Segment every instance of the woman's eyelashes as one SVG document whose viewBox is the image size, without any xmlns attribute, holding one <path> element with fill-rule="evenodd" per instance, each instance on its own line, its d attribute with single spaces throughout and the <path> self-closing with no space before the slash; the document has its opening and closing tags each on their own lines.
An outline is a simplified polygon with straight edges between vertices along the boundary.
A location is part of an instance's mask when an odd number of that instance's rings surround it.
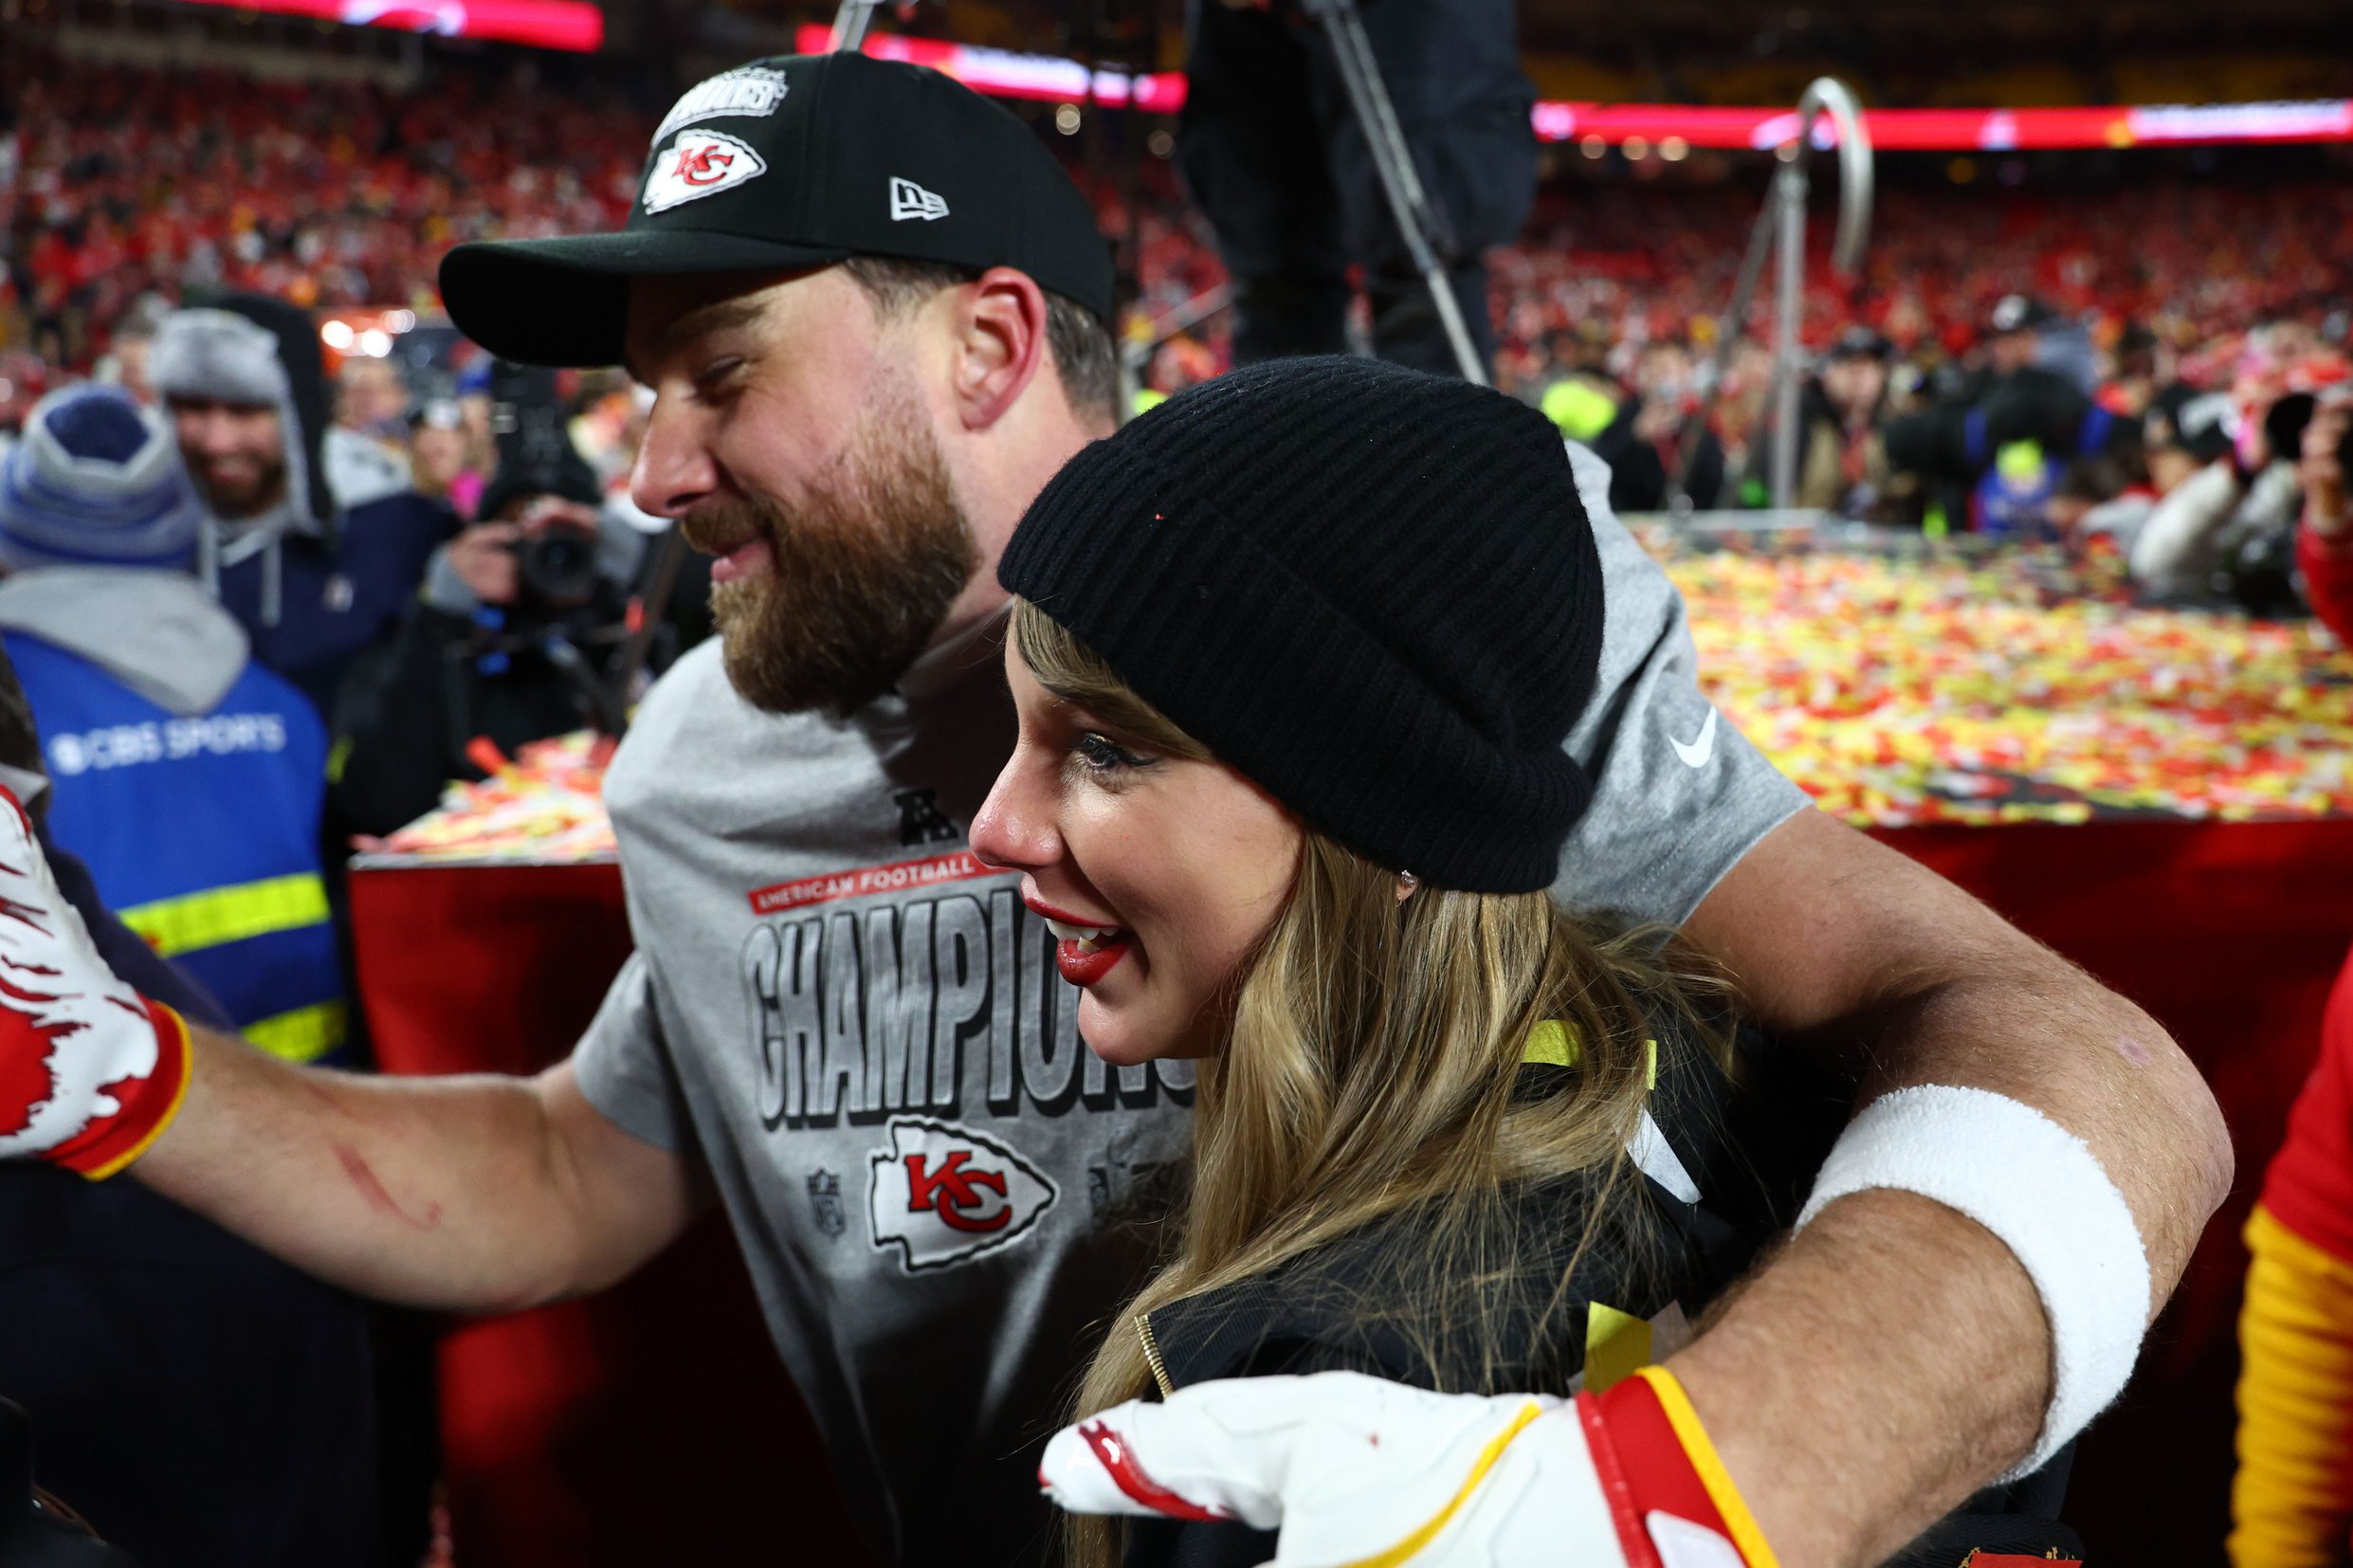
<svg viewBox="0 0 2353 1568">
<path fill-rule="evenodd" d="M 1078 767 L 1087 775 L 1105 781 L 1148 766 L 1153 759 L 1129 751 L 1098 732 L 1082 732 L 1071 744 L 1070 753 Z"/>
</svg>

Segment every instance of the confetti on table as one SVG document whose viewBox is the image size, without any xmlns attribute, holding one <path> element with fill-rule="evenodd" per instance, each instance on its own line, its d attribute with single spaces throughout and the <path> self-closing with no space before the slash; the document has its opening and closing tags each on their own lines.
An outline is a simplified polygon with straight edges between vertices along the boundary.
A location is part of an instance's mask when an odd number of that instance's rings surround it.
<svg viewBox="0 0 2353 1568">
<path fill-rule="evenodd" d="M 439 808 L 378 843 L 363 846 L 372 859 L 392 858 L 428 863 L 474 862 L 577 864 L 614 858 L 614 837 L 600 793 L 610 746 L 586 731 L 521 746 L 516 757 L 484 781 L 451 783 Z"/>
<path fill-rule="evenodd" d="M 1856 825 L 2083 823 L 2096 818 L 2158 817 L 2234 821 L 2353 816 L 2353 658 L 2309 623 L 2263 623 L 2232 614 L 2135 609 L 2112 562 L 2077 567 L 2046 551 L 1861 554 L 1790 545 L 1696 551 L 1645 531 L 1688 604 L 1704 689 L 1740 729 L 1826 809 Z M 370 849 L 379 855 L 427 862 L 575 863 L 613 858 L 613 835 L 601 800 L 604 752 L 586 732 L 523 747 L 515 761 L 483 782 L 452 785 L 439 809 Z"/>
<path fill-rule="evenodd" d="M 1787 548 L 1692 550 L 1646 535 L 1688 602 L 1704 688 L 1740 728 L 1825 808 L 1857 825 L 2071 823 L 2126 815 L 2234 821 L 2353 816 L 2353 658 L 2309 622 L 2265 623 L 2234 614 L 2144 610 L 2125 602 L 2113 566 L 2070 567 L 2053 553 L 1872 555 Z"/>
</svg>

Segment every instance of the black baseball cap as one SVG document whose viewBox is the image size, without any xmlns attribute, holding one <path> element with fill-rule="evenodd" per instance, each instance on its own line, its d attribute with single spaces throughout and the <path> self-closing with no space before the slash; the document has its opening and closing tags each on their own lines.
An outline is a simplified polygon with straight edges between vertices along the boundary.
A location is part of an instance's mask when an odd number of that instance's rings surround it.
<svg viewBox="0 0 2353 1568">
<path fill-rule="evenodd" d="M 852 53 L 767 57 L 709 78 L 682 96 L 657 129 L 627 227 L 619 232 L 459 245 L 441 263 L 440 290 L 456 327 L 496 356 L 529 364 L 588 367 L 620 362 L 629 278 L 817 266 L 866 254 L 976 268 L 1007 264 L 1107 319 L 1112 302 L 1112 260 L 1085 196 L 1026 125 L 939 71 Z"/>
<path fill-rule="evenodd" d="M 2039 331 L 2057 320 L 2057 314 L 2040 301 L 2027 295 L 2010 294 L 1998 301 L 1989 316 L 1989 335 L 2000 336 L 2019 332 Z"/>
<path fill-rule="evenodd" d="M 1826 360 L 1861 357 L 1875 359 L 1886 359 L 1892 346 L 1886 337 L 1867 326 L 1855 325 L 1842 331 L 1823 356 Z"/>
</svg>

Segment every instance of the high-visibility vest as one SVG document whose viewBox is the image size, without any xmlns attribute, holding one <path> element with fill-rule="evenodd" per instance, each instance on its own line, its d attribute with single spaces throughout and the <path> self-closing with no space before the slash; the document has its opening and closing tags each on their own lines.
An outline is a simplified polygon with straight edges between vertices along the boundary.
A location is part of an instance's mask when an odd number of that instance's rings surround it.
<svg viewBox="0 0 2353 1568">
<path fill-rule="evenodd" d="M 320 836 L 327 738 L 313 706 L 287 681 L 251 663 L 210 712 L 186 717 L 158 706 L 84 657 L 13 630 L 4 639 L 40 727 L 52 795 L 47 827 L 58 844 L 86 861 L 104 902 L 160 954 L 184 967 L 220 1001 L 250 1044 L 295 1061 L 341 1063 L 349 1026 L 337 949 L 322 874 Z"/>
</svg>

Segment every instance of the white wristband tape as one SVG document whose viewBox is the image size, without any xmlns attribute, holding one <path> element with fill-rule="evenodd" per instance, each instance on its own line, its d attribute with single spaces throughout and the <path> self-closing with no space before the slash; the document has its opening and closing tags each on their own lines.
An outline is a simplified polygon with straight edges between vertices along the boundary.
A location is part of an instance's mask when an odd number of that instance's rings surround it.
<svg viewBox="0 0 2353 1568">
<path fill-rule="evenodd" d="M 2037 1468 L 2118 1396 L 2129 1377 L 2147 1321 L 2151 1282 L 2144 1249 L 2129 1207 L 2084 1141 L 2030 1106 L 1986 1089 L 1941 1085 L 1902 1088 L 1870 1103 L 1845 1128 L 1824 1163 L 1797 1222 L 1801 1229 L 1834 1199 L 1877 1187 L 1913 1192 L 1957 1211 L 1989 1230 L 2012 1250 L 2033 1282 L 2045 1310 L 2052 1345 L 2053 1388 L 2040 1434 L 2031 1453 L 2002 1480 L 2014 1480 Z"/>
</svg>

